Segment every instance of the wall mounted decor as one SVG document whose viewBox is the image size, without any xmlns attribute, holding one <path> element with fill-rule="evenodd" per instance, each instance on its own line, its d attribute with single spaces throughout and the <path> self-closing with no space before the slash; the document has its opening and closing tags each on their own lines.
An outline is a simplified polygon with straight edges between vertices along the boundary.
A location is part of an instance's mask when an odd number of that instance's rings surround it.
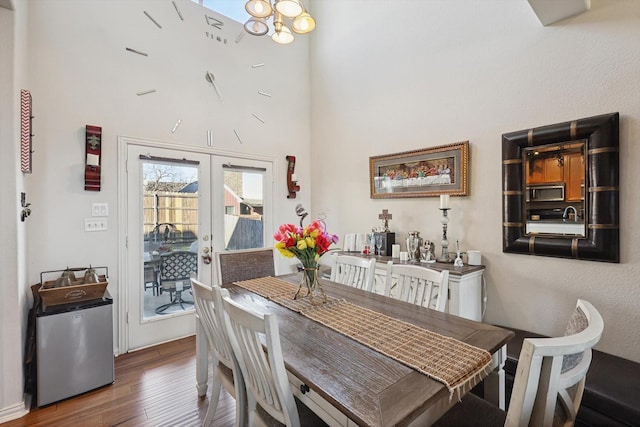
<svg viewBox="0 0 640 427">
<path fill-rule="evenodd" d="M 291 199 L 296 198 L 296 192 L 300 191 L 300 187 L 297 183 L 297 178 L 295 174 L 295 164 L 296 160 L 295 156 L 286 155 L 286 159 L 288 163 L 287 170 L 287 185 L 288 193 L 287 198 Z"/>
<path fill-rule="evenodd" d="M 86 159 L 85 170 L 85 190 L 90 191 L 100 191 L 101 187 L 101 135 L 102 131 L 101 127 L 96 126 L 86 125 L 85 136 Z"/>
<path fill-rule="evenodd" d="M 32 173 L 32 136 L 33 138 L 32 129 L 32 122 L 33 118 L 32 111 L 32 98 L 29 90 L 21 90 L 21 138 L 20 142 L 21 160 L 21 171 L 24 173 Z"/>
<path fill-rule="evenodd" d="M 21 205 L 22 209 L 21 214 L 21 221 L 24 222 L 27 217 L 31 214 L 31 210 L 30 207 L 31 203 L 26 202 L 26 194 L 25 192 L 21 192 Z"/>
<path fill-rule="evenodd" d="M 172 1 L 174 13 L 165 14 L 166 8 L 159 2 L 151 2 L 148 10 L 140 10 L 139 31 L 149 32 L 163 47 L 151 53 L 147 44 L 124 46 L 125 51 L 135 58 L 135 64 L 152 59 L 168 67 L 177 62 L 188 64 L 185 69 L 197 70 L 185 84 L 189 86 L 190 90 L 176 92 L 177 96 L 188 96 L 193 91 L 204 90 L 202 99 L 209 99 L 206 107 L 213 117 L 221 117 L 212 123 L 215 128 L 208 133 L 208 145 L 212 147 L 214 132 L 219 140 L 235 140 L 240 144 L 256 142 L 245 137 L 246 134 L 252 134 L 268 120 L 265 108 L 272 94 L 264 89 L 269 64 L 262 61 L 254 61 L 238 51 L 243 34 L 248 34 L 243 31 L 238 35 L 237 22 L 224 16 L 207 12 L 203 15 L 195 9 L 188 8 L 183 10 L 178 6 L 178 2 Z M 201 69 L 202 58 L 170 48 L 172 38 L 186 31 L 188 39 L 183 42 L 187 44 L 200 42 L 200 37 L 204 37 L 211 42 L 210 54 L 217 58 L 226 57 L 226 61 L 213 61 L 215 68 Z M 144 104 L 167 103 L 174 107 L 177 100 L 167 96 L 167 89 L 159 86 L 138 87 L 135 93 Z M 179 132 L 179 128 L 192 125 L 184 118 L 189 114 L 178 111 L 178 116 L 166 125 L 172 134 Z M 181 105 L 188 105 L 190 98 L 186 98 Z M 185 25 L 175 25 L 176 21 Z M 206 83 L 202 85 L 202 77 Z"/>
<path fill-rule="evenodd" d="M 400 198 L 437 196 L 443 194 L 455 196 L 463 196 L 468 195 L 469 141 L 465 141 L 457 143 L 388 155 L 373 156 L 369 158 L 370 179 L 370 192 L 371 198 Z"/>
<path fill-rule="evenodd" d="M 503 192 L 503 252 L 613 262 L 620 262 L 619 198 L 619 114 L 617 112 L 546 126 L 502 134 Z"/>
</svg>

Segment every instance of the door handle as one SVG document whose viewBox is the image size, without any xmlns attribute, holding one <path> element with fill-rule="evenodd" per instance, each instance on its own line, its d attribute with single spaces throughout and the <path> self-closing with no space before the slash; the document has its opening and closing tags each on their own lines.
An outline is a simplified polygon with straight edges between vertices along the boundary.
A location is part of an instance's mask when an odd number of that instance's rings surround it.
<svg viewBox="0 0 640 427">
<path fill-rule="evenodd" d="M 204 264 L 207 265 L 211 264 L 212 260 L 210 247 L 206 246 L 205 246 L 202 251 L 203 252 L 202 259 Z M 204 239 L 207 240 L 209 239 Z"/>
</svg>

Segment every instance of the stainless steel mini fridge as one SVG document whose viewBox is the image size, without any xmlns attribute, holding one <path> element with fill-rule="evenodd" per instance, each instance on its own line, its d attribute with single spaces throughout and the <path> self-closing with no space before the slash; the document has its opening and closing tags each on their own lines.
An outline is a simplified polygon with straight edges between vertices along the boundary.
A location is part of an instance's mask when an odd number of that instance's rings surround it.
<svg viewBox="0 0 640 427">
<path fill-rule="evenodd" d="M 114 377 L 112 298 L 106 293 L 102 299 L 50 307 L 38 310 L 36 322 L 37 357 L 37 405 L 42 406 L 112 383 Z"/>
</svg>

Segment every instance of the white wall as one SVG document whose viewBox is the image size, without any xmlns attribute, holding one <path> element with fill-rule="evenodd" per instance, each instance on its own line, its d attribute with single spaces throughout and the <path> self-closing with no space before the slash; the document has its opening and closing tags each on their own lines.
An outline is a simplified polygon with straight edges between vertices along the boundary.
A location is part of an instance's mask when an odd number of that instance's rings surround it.
<svg viewBox="0 0 640 427">
<path fill-rule="evenodd" d="M 409 230 L 419 230 L 424 238 L 439 242 L 442 234 L 437 198 L 371 200 L 368 192 L 368 157 L 470 140 L 470 196 L 451 199 L 449 242 L 460 241 L 461 248 L 482 250 L 488 288 L 486 321 L 551 334 L 561 334 L 577 298 L 588 299 L 602 312 L 606 329 L 598 349 L 640 362 L 640 262 L 637 256 L 640 249 L 640 200 L 635 194 L 638 181 L 640 122 L 640 52 L 636 44 L 640 37 L 640 2 L 629 0 L 593 0 L 589 12 L 544 28 L 525 1 L 486 0 L 481 2 L 436 0 L 426 1 L 396 0 L 392 2 L 359 0 L 326 0 L 313 4 L 318 26 L 312 44 L 312 103 L 313 213 L 325 213 L 332 233 L 365 232 L 379 224 L 378 215 L 383 208 L 392 212 L 391 228 L 403 242 Z M 616 111 L 620 111 L 621 264 L 613 264 L 502 253 L 501 166 L 501 134 Z"/>
<path fill-rule="evenodd" d="M 23 396 L 23 352 L 27 319 L 27 297 L 30 292 L 25 273 L 26 246 L 25 235 L 27 224 L 20 221 L 20 194 L 24 189 L 24 180 L 20 168 L 19 142 L 20 138 L 20 92 L 26 81 L 24 72 L 27 41 L 26 28 L 26 5 L 22 3 L 5 2 L 0 3 L 0 183 L 0 201 L 0 240 L 2 244 L 0 251 L 0 269 L 3 278 L 0 287 L 0 299 L 2 306 L 0 313 L 0 394 L 0 422 L 20 416 L 28 411 L 28 405 Z"/>
</svg>

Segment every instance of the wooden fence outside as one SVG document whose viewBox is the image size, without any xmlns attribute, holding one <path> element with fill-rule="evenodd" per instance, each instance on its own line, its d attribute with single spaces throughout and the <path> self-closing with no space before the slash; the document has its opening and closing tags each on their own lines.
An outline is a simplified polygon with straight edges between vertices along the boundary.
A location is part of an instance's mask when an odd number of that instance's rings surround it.
<svg viewBox="0 0 640 427">
<path fill-rule="evenodd" d="M 195 193 L 184 193 L 160 192 L 155 194 L 151 193 L 143 195 L 143 205 L 144 219 L 143 223 L 145 236 L 153 232 L 155 227 L 159 224 L 171 224 L 175 226 L 176 232 L 184 233 L 188 232 L 194 236 L 198 236 L 198 195 Z"/>
<path fill-rule="evenodd" d="M 146 248 L 155 250 L 158 245 L 168 244 L 176 249 L 187 250 L 191 242 L 198 239 L 198 195 L 194 193 L 160 192 L 156 193 L 145 193 L 143 197 L 144 229 L 145 241 L 156 243 Z M 250 215 L 225 215 L 225 250 L 256 248 L 264 247 L 263 234 L 263 223 L 261 215 L 254 213 Z"/>
</svg>

